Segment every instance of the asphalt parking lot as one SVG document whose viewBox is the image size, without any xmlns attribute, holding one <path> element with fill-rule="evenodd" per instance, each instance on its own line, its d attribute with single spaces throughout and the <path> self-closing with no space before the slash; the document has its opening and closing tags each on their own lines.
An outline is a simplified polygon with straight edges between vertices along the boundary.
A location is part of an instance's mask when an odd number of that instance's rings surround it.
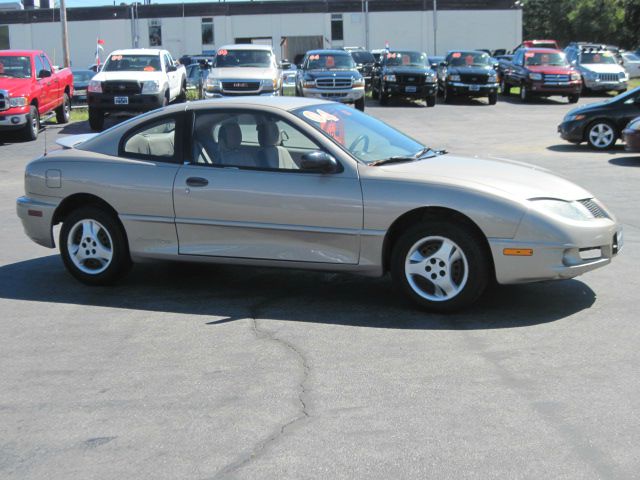
<svg viewBox="0 0 640 480">
<path fill-rule="evenodd" d="M 432 146 L 463 154 L 513 159 L 543 166 L 589 189 L 617 214 L 625 229 L 625 248 L 612 265 L 573 280 L 492 289 L 472 311 L 446 316 L 422 313 L 394 292 L 390 280 L 343 275 L 220 266 L 138 265 L 118 287 L 89 289 L 68 276 L 56 251 L 34 245 L 24 234 L 15 213 L 15 198 L 22 194 L 24 165 L 63 135 L 88 131 L 85 124 L 49 125 L 36 142 L 0 141 L 0 474 L 0 478 L 156 478 L 401 479 L 408 478 L 463 479 L 479 478 L 632 479 L 640 472 L 640 338 L 637 313 L 640 230 L 640 156 L 618 149 L 601 153 L 563 142 L 555 128 L 571 106 L 559 98 L 523 105 L 513 98 L 489 107 L 484 100 L 429 108 L 407 101 L 393 101 L 388 108 L 369 102 L 367 111 Z M 593 97 L 580 100 L 580 104 L 599 100 Z"/>
</svg>

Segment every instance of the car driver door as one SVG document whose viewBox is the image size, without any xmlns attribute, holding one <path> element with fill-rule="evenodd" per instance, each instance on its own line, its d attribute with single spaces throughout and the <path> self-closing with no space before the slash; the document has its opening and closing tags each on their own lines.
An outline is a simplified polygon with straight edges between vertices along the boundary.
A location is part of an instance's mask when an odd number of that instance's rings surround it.
<svg viewBox="0 0 640 480">
<path fill-rule="evenodd" d="M 256 110 L 228 110 L 212 109 L 195 111 L 193 125 L 192 161 L 180 169 L 174 183 L 174 201 L 180 254 L 300 262 L 344 264 L 357 264 L 359 260 L 360 240 L 363 218 L 362 195 L 357 170 L 354 166 L 338 164 L 332 172 L 310 171 L 300 168 L 304 155 L 322 150 L 319 140 L 297 120 L 288 120 Z"/>
</svg>

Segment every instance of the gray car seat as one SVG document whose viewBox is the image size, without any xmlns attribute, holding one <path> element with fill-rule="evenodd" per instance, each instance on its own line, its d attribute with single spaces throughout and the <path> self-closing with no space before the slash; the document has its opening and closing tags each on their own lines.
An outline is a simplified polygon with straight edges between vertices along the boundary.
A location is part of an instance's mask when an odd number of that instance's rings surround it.
<svg viewBox="0 0 640 480">
<path fill-rule="evenodd" d="M 261 148 L 258 153 L 259 166 L 263 168 L 286 169 L 297 169 L 299 168 L 293 160 L 287 149 L 281 146 L 281 133 L 276 122 L 272 121 L 267 121 L 257 125 L 258 139 Z"/>
<path fill-rule="evenodd" d="M 225 123 L 220 128 L 218 135 L 218 141 L 220 152 L 220 164 L 243 167 L 255 167 L 256 163 L 252 153 L 241 147 L 242 141 L 242 133 L 238 123 Z"/>
</svg>

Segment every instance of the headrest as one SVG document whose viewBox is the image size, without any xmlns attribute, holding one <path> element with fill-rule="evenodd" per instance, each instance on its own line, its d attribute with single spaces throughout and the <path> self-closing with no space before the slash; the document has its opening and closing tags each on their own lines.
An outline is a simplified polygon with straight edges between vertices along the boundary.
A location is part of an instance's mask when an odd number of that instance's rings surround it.
<svg viewBox="0 0 640 480">
<path fill-rule="evenodd" d="M 257 125 L 258 139 L 260 146 L 265 147 L 277 146 L 280 142 L 280 132 L 276 122 L 268 121 Z"/>
<path fill-rule="evenodd" d="M 242 141 L 242 135 L 241 130 L 238 124 L 234 123 L 228 123 L 222 125 L 219 131 L 218 136 L 218 142 L 223 149 L 230 150 L 235 149 L 239 147 Z"/>
</svg>

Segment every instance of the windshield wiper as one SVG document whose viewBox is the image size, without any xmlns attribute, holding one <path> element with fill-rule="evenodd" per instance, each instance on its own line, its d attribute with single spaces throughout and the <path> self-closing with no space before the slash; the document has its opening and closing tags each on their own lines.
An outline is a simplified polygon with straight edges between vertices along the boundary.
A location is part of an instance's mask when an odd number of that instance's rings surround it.
<svg viewBox="0 0 640 480">
<path fill-rule="evenodd" d="M 379 160 L 369 163 L 369 166 L 378 166 L 388 164 L 397 163 L 410 162 L 426 158 L 431 158 L 440 155 L 448 153 L 446 150 L 435 150 L 430 147 L 425 147 L 412 156 L 395 156 L 384 159 Z M 425 156 L 430 153 L 432 155 Z"/>
<path fill-rule="evenodd" d="M 414 161 L 418 158 L 414 156 L 394 156 L 388 158 L 379 160 L 369 163 L 369 166 L 378 166 L 387 164 L 396 163 L 410 162 Z"/>
</svg>

